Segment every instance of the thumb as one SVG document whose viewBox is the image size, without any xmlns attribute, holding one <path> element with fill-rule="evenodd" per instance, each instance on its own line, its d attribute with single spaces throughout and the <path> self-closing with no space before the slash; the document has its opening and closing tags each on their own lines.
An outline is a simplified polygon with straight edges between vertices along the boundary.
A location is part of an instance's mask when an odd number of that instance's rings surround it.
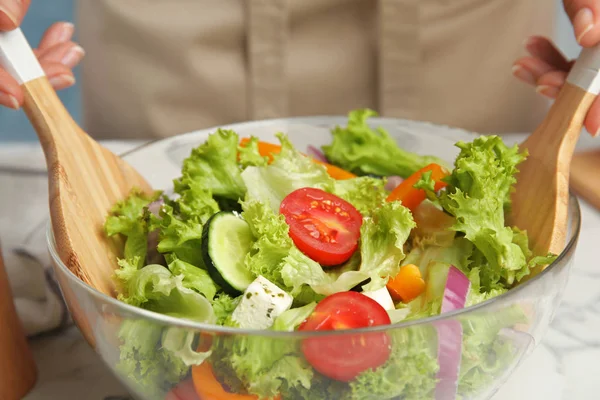
<svg viewBox="0 0 600 400">
<path fill-rule="evenodd" d="M 8 31 L 14 29 L 20 25 L 29 7 L 31 0 L 0 0 L 0 31 Z"/>
</svg>

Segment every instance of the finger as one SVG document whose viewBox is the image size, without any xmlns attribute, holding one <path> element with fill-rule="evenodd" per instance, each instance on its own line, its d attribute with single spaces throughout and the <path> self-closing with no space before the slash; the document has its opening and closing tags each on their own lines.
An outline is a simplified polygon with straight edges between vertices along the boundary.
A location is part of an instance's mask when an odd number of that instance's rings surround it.
<svg viewBox="0 0 600 400">
<path fill-rule="evenodd" d="M 563 71 L 554 70 L 545 74 L 540 77 L 537 81 L 536 91 L 540 94 L 548 98 L 555 99 L 558 95 L 567 78 L 567 72 Z"/>
<path fill-rule="evenodd" d="M 528 84 L 535 85 L 538 79 L 545 74 L 551 71 L 555 70 L 555 68 L 547 63 L 537 58 L 531 57 L 523 57 L 515 62 L 512 72 L 515 77 Z"/>
<path fill-rule="evenodd" d="M 56 90 L 60 90 L 65 89 L 74 85 L 75 83 L 75 78 L 72 72 L 69 68 L 64 65 L 60 63 L 48 62 L 42 62 L 41 64 L 48 79 L 51 84 Z"/>
<path fill-rule="evenodd" d="M 0 0 L 0 31 L 8 31 L 14 29 L 20 25 L 28 9 L 30 4 L 30 0 Z"/>
<path fill-rule="evenodd" d="M 532 56 L 541 60 L 557 69 L 567 71 L 571 68 L 571 64 L 561 52 L 555 46 L 550 40 L 544 37 L 536 36 L 531 36 L 525 43 L 525 48 Z"/>
<path fill-rule="evenodd" d="M 40 61 L 45 61 L 50 62 L 61 63 L 69 68 L 73 68 L 81 61 L 85 54 L 84 50 L 78 45 L 72 42 L 64 42 L 56 45 L 44 51 L 39 52 L 38 57 Z"/>
<path fill-rule="evenodd" d="M 596 98 L 593 103 L 588 113 L 584 122 L 584 125 L 589 133 L 594 137 L 598 136 L 600 132 L 600 98 Z"/>
<path fill-rule="evenodd" d="M 39 44 L 38 49 L 42 52 L 58 44 L 70 41 L 74 33 L 74 24 L 67 22 L 60 22 L 52 25 L 44 34 Z"/>
<path fill-rule="evenodd" d="M 600 11 L 600 3 L 596 0 L 564 0 L 564 4 L 565 10 L 572 23 L 577 42 L 584 47 L 590 47 L 600 42 Z"/>
<path fill-rule="evenodd" d="M 9 73 L 2 69 L 0 69 L 0 105 L 14 109 L 18 109 L 22 105 L 23 101 L 23 94 L 21 89 L 19 85 Z"/>
</svg>

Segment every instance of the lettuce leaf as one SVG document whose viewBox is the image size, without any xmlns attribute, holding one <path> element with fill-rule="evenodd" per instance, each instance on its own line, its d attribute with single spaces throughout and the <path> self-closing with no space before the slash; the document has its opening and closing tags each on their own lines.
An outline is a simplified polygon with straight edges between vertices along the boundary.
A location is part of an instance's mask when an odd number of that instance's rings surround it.
<svg viewBox="0 0 600 400">
<path fill-rule="evenodd" d="M 125 239 L 125 243 L 123 252 L 126 259 L 133 259 L 137 257 L 139 267 L 143 266 L 146 259 L 148 243 L 148 215 L 147 208 L 149 204 L 158 199 L 161 193 L 157 191 L 150 195 L 144 193 L 138 189 L 133 189 L 127 198 L 115 204 L 112 208 L 105 222 L 105 231 L 108 236 L 122 235 Z"/>
<path fill-rule="evenodd" d="M 452 229 L 463 234 L 477 248 L 474 253 L 472 267 L 479 267 L 481 285 L 485 291 L 511 286 L 530 273 L 530 266 L 553 260 L 551 254 L 547 257 L 532 259 L 528 246 L 526 234 L 505 225 L 505 211 L 510 209 L 510 194 L 516 181 L 517 165 L 526 158 L 526 153 L 520 153 L 517 145 L 510 148 L 505 145 L 499 136 L 482 136 L 469 143 L 460 142 L 456 145 L 461 150 L 455 162 L 455 168 L 446 180 L 449 185 L 446 191 L 440 194 L 440 203 L 444 209 L 455 217 L 456 221 Z"/>
<path fill-rule="evenodd" d="M 195 182 L 198 186 L 209 192 L 214 196 L 222 197 L 237 200 L 244 197 L 246 188 L 241 177 L 241 169 L 238 163 L 238 149 L 239 137 L 234 131 L 230 130 L 219 129 L 210 135 L 205 143 L 193 149 L 190 156 L 184 160 L 181 177 L 173 182 L 177 193 L 181 187 L 190 186 L 191 182 Z"/>
<path fill-rule="evenodd" d="M 256 395 L 262 399 L 273 398 L 281 393 L 286 393 L 295 388 L 310 389 L 314 371 L 304 358 L 300 356 L 300 342 L 286 338 L 274 338 L 259 336 L 226 336 L 216 337 L 211 360 L 217 377 L 236 393 L 248 393 Z"/>
<path fill-rule="evenodd" d="M 121 343 L 120 348 L 120 358 L 116 366 L 117 371 L 134 384 L 138 392 L 143 393 L 150 398 L 159 398 L 173 386 L 178 383 L 188 375 L 190 368 L 180 356 L 171 350 L 177 347 L 174 343 L 168 342 L 167 347 L 163 347 L 163 326 L 147 319 L 124 319 L 119 329 L 118 336 Z"/>
<path fill-rule="evenodd" d="M 352 179 L 340 180 L 334 182 L 333 194 L 351 203 L 362 215 L 367 215 L 374 209 L 383 205 L 389 193 L 384 189 L 385 181 L 381 179 L 370 177 L 357 177 Z"/>
<path fill-rule="evenodd" d="M 379 115 L 374 111 L 369 109 L 359 109 L 349 113 L 348 123 L 346 127 L 337 127 L 332 130 L 333 140 L 331 144 L 322 147 L 324 154 L 331 163 L 359 175 L 374 175 L 384 177 L 396 175 L 406 178 L 427 165 L 434 162 L 445 166 L 443 161 L 436 157 L 419 155 L 399 148 L 395 140 L 382 128 L 372 129 L 367 123 L 368 118 Z"/>
<path fill-rule="evenodd" d="M 312 162 L 310 158 L 297 151 L 286 136 L 282 134 L 277 135 L 281 143 L 281 152 L 274 155 L 274 161 L 268 166 L 255 167 L 251 166 L 246 168 L 241 175 L 244 183 L 248 190 L 246 200 L 259 200 L 269 205 L 273 212 L 278 213 L 281 202 L 287 195 L 295 190 L 306 187 L 319 188 L 329 192 L 333 189 L 334 181 L 328 174 L 324 166 Z"/>
<path fill-rule="evenodd" d="M 173 257 L 171 261 L 169 262 L 168 267 L 172 274 L 176 276 L 183 276 L 182 283 L 184 287 L 191 289 L 205 296 L 209 300 L 213 299 L 218 290 L 217 286 L 210 276 L 207 271 L 199 268 L 186 262 Z"/>
<path fill-rule="evenodd" d="M 351 382 L 352 399 L 378 400 L 398 398 L 413 399 L 433 399 L 433 393 L 436 383 L 436 374 L 439 368 L 437 361 L 437 336 L 434 327 L 430 325 L 418 325 L 405 328 L 393 330 L 388 333 L 391 340 L 391 355 L 387 362 L 379 368 L 364 372 Z"/>
<path fill-rule="evenodd" d="M 273 283 L 285 290 L 286 286 L 281 275 L 281 270 L 283 261 L 291 249 L 294 245 L 289 235 L 289 228 L 285 221 L 285 216 L 274 213 L 269 206 L 262 202 L 255 200 L 250 200 L 242 203 L 243 212 L 242 217 L 248 223 L 253 234 L 256 239 L 250 251 L 245 258 L 245 262 L 246 268 L 257 276 L 261 275 Z"/>
<path fill-rule="evenodd" d="M 239 161 L 240 164 L 244 169 L 249 166 L 266 166 L 268 163 L 268 157 L 261 156 L 258 148 L 259 141 L 257 137 L 252 136 L 249 141 L 245 146 L 238 145 Z"/>
<path fill-rule="evenodd" d="M 404 245 L 409 236 L 411 229 L 415 227 L 415 223 L 409 210 L 397 201 L 386 203 L 372 212 L 371 217 L 364 219 L 361 229 L 360 249 L 361 259 L 361 265 L 359 271 L 368 273 L 371 281 L 363 287 L 363 291 L 374 291 L 386 285 L 389 277 L 398 275 L 401 261 L 405 258 Z"/>
<path fill-rule="evenodd" d="M 309 317 L 314 310 L 317 304 L 316 302 L 312 302 L 304 306 L 290 309 L 284 312 L 276 318 L 273 325 L 271 329 L 278 331 L 294 331 L 303 321 Z"/>
<path fill-rule="evenodd" d="M 201 268 L 205 269 L 201 251 L 201 241 L 203 229 L 203 225 L 208 214 L 194 215 L 184 219 L 176 214 L 172 205 L 165 204 L 160 208 L 159 217 L 151 216 L 152 224 L 153 228 L 159 229 L 159 239 L 157 250 L 161 253 L 171 255 L 185 262 Z"/>
<path fill-rule="evenodd" d="M 140 307 L 163 314 L 212 324 L 215 320 L 215 316 L 210 303 L 204 296 L 184 285 L 184 276 L 174 274 L 162 265 L 148 265 L 138 270 L 137 260 L 124 260 L 119 260 L 120 269 L 115 271 L 116 276 L 123 289 L 118 297 L 119 300 L 131 305 Z"/>
</svg>

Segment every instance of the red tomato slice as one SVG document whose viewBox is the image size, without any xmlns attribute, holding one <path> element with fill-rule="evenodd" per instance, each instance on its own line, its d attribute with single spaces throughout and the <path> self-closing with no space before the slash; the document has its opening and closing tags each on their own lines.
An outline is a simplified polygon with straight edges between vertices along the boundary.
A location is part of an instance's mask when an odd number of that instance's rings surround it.
<svg viewBox="0 0 600 400">
<path fill-rule="evenodd" d="M 305 339 L 302 344 L 302 351 L 308 362 L 320 373 L 332 379 L 346 382 L 350 381 L 363 372 L 370 369 L 374 369 L 384 364 L 388 359 L 391 351 L 389 336 L 384 332 L 352 334 L 332 337 L 314 338 Z M 340 292 L 327 297 L 318 304 L 313 312 L 299 327 L 299 331 L 313 331 L 354 329 L 387 324 L 391 323 L 389 316 L 385 309 L 374 300 L 358 292 Z"/>
<path fill-rule="evenodd" d="M 291 193 L 283 199 L 279 212 L 284 215 L 289 228 L 290 236 L 299 250 L 315 261 L 325 266 L 331 266 L 338 265 L 348 260 L 357 248 L 362 222 L 362 216 L 354 206 L 339 197 L 316 188 L 301 188 Z"/>
</svg>

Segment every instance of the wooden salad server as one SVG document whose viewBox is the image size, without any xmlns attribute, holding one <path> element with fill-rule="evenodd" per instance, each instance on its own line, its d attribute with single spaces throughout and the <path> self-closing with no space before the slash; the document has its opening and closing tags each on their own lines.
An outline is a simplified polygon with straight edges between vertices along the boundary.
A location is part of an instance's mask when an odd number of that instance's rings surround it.
<svg viewBox="0 0 600 400">
<path fill-rule="evenodd" d="M 566 82 L 541 125 L 521 144 L 521 150 L 527 150 L 529 154 L 527 160 L 520 165 L 515 191 L 512 196 L 512 210 L 508 219 L 509 223 L 527 231 L 536 255 L 544 255 L 550 252 L 558 255 L 562 252 L 566 243 L 568 217 L 570 169 L 575 147 L 583 127 L 583 123 L 592 103 L 599 93 L 600 87 L 600 47 L 583 50 L 568 76 Z"/>
<path fill-rule="evenodd" d="M 0 64 L 20 83 L 25 94 L 24 111 L 37 133 L 46 159 L 48 172 L 50 217 L 59 257 L 71 271 L 85 282 L 103 293 L 114 296 L 113 270 L 117 267 L 116 258 L 119 253 L 118 246 L 104 234 L 103 226 L 108 212 L 116 202 L 125 198 L 134 187 L 150 193 L 152 187 L 137 171 L 117 156 L 96 142 L 78 126 L 60 100 L 49 82 L 21 30 L 0 33 Z"/>
</svg>

